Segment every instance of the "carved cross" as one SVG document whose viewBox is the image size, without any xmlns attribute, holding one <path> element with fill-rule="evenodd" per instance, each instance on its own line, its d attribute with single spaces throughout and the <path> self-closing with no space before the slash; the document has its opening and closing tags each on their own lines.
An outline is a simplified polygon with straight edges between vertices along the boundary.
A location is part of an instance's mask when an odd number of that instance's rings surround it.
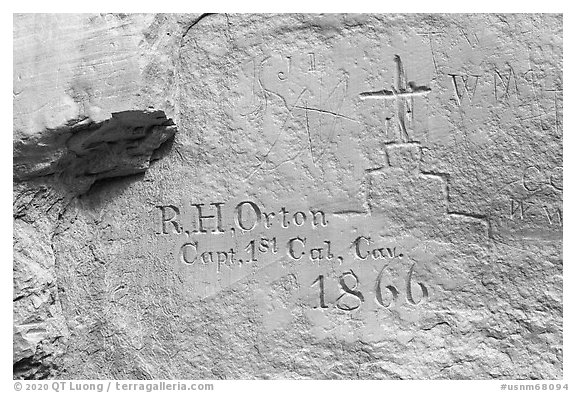
<svg viewBox="0 0 576 393">
<path fill-rule="evenodd" d="M 413 101 L 414 97 L 427 95 L 431 90 L 428 86 L 418 86 L 413 82 L 406 82 L 406 78 L 401 59 L 398 55 L 395 55 L 394 60 L 396 64 L 396 69 L 395 86 L 392 86 L 390 90 L 383 89 L 378 91 L 364 92 L 360 94 L 360 99 L 382 99 L 386 100 L 393 99 L 396 101 L 396 108 L 399 130 L 405 142 L 411 141 L 406 128 L 406 113 L 410 113 L 413 119 Z M 404 108 L 408 105 L 408 109 Z"/>
</svg>

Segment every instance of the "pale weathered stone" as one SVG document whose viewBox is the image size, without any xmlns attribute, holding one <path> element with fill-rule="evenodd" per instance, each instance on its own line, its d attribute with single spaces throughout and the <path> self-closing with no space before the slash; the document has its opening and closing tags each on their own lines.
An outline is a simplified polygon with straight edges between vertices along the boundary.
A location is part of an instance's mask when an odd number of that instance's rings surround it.
<svg viewBox="0 0 576 393">
<path fill-rule="evenodd" d="M 461 378 L 562 379 L 562 16 L 553 15 L 106 15 L 18 15 L 14 16 L 14 374 L 15 378 L 360 378 L 364 379 Z"/>
</svg>

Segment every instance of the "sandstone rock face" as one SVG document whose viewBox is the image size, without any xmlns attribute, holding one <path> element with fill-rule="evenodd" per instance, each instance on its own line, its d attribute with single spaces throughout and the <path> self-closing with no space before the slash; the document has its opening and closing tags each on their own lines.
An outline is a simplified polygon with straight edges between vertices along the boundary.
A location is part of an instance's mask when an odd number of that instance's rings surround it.
<svg viewBox="0 0 576 393">
<path fill-rule="evenodd" d="M 14 20 L 14 378 L 212 379 L 217 378 L 484 379 L 562 379 L 562 17 L 558 15 L 106 15 L 15 15 Z"/>
</svg>

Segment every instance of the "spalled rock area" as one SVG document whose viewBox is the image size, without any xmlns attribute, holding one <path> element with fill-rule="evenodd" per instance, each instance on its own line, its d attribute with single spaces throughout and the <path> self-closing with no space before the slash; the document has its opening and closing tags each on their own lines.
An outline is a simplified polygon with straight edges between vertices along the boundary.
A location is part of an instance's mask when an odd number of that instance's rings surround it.
<svg viewBox="0 0 576 393">
<path fill-rule="evenodd" d="M 158 88 L 158 81 L 167 89 L 174 74 L 162 53 L 151 49 L 158 38 L 153 16 L 131 15 L 53 15 L 30 14 L 14 16 L 14 132 L 13 155 L 14 277 L 14 378 L 46 378 L 58 375 L 69 331 L 61 310 L 56 266 L 57 257 L 54 253 L 54 237 L 58 232 L 66 208 L 75 199 L 88 192 L 96 182 L 140 174 L 169 150 L 177 128 L 166 112 L 173 113 L 169 94 Z M 147 59 L 146 67 L 140 70 L 140 61 Z M 151 102 L 163 109 L 154 109 Z"/>
<path fill-rule="evenodd" d="M 86 119 L 56 130 L 45 132 L 38 138 L 29 138 L 17 142 L 14 147 L 14 252 L 14 309 L 15 313 L 14 340 L 14 376 L 18 378 L 43 378 L 52 376 L 58 367 L 51 360 L 57 351 L 57 340 L 66 336 L 67 331 L 58 299 L 53 238 L 66 205 L 79 196 L 89 191 L 96 181 L 134 175 L 145 171 L 153 160 L 157 159 L 162 145 L 175 135 L 176 127 L 161 111 L 145 112 L 131 111 L 112 114 L 112 118 L 101 123 L 95 123 Z"/>
<path fill-rule="evenodd" d="M 562 379 L 563 193 L 562 15 L 418 15 L 257 15 L 243 14 L 168 15 L 104 14 L 100 15 L 14 15 L 14 248 L 14 377 L 37 379 L 230 379 L 237 378 L 396 379 Z"/>
<path fill-rule="evenodd" d="M 159 159 L 163 150 L 161 146 L 175 136 L 176 127 L 161 111 L 147 112 L 132 111 L 113 114 L 111 119 L 99 124 L 91 122 L 78 122 L 64 128 L 42 134 L 42 139 L 21 141 L 14 146 L 14 200 L 13 205 L 14 227 L 14 309 L 15 313 L 14 360 L 14 377 L 50 377 L 57 368 L 49 363 L 55 351 L 55 341 L 66 336 L 66 325 L 62 319 L 62 313 L 58 299 L 53 238 L 56 234 L 66 206 L 80 196 L 88 192 L 95 182 L 106 179 L 130 176 L 146 171 L 152 161 Z"/>
<path fill-rule="evenodd" d="M 21 181 L 53 175 L 73 194 L 84 194 L 97 180 L 132 175 L 146 170 L 160 146 L 175 135 L 176 128 L 172 120 L 168 119 L 162 111 L 130 111 L 118 113 L 113 113 L 111 119 L 98 124 L 87 119 L 75 122 L 60 129 L 47 131 L 39 138 L 28 138 L 17 142 L 14 147 L 14 181 Z"/>
</svg>

